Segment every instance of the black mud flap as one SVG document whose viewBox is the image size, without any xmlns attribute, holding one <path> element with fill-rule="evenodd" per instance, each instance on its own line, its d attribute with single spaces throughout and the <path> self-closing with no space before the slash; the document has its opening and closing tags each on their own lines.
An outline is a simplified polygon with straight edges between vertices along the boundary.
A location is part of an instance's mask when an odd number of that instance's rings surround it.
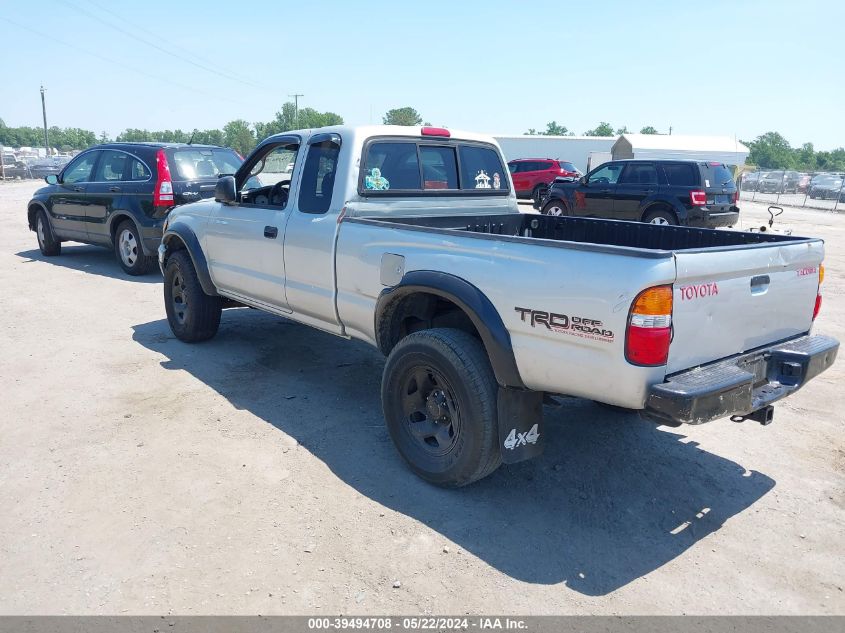
<svg viewBox="0 0 845 633">
<path fill-rule="evenodd" d="M 543 393 L 509 388 L 499 386 L 497 402 L 499 445 L 504 463 L 515 463 L 535 457 L 543 452 Z"/>
</svg>

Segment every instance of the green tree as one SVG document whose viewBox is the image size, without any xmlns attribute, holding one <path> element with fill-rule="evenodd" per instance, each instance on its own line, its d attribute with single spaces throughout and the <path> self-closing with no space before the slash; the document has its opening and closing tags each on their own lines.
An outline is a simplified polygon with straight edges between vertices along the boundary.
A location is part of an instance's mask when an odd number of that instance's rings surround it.
<svg viewBox="0 0 845 633">
<path fill-rule="evenodd" d="M 529 130 L 524 134 L 527 135 L 536 135 L 540 134 L 537 130 L 533 128 L 529 128 Z"/>
<path fill-rule="evenodd" d="M 627 129 L 627 125 L 617 129 L 615 133 L 617 134 L 615 135 L 620 135 L 629 133 L 629 130 Z"/>
<path fill-rule="evenodd" d="M 569 134 L 569 130 L 564 126 L 557 124 L 554 120 L 546 124 L 547 126 L 546 131 L 542 134 L 549 136 L 564 136 Z"/>
<path fill-rule="evenodd" d="M 239 152 L 242 156 L 246 156 L 256 145 L 256 138 L 252 130 L 247 122 L 239 119 L 231 121 L 225 125 L 223 130 L 224 140 L 223 144 Z"/>
<path fill-rule="evenodd" d="M 753 164 L 761 167 L 773 169 L 788 169 L 793 167 L 795 163 L 795 157 L 793 151 L 788 142 L 782 135 L 776 132 L 768 132 L 759 136 L 753 141 L 746 143 L 750 149 L 748 161 Z"/>
<path fill-rule="evenodd" d="M 286 102 L 271 121 L 265 123 L 259 122 L 255 124 L 256 137 L 260 140 L 272 135 L 296 129 L 311 129 L 333 125 L 341 125 L 344 121 L 340 115 L 332 112 L 320 112 L 312 108 L 300 108 L 297 114 L 295 103 L 291 102 Z"/>
<path fill-rule="evenodd" d="M 601 122 L 596 128 L 584 132 L 584 136 L 603 137 L 614 136 L 614 128 L 609 123 L 605 122 Z"/>
<path fill-rule="evenodd" d="M 656 135 L 660 134 L 657 129 L 652 126 L 648 125 L 650 126 L 645 126 L 640 130 L 640 134 L 643 134 Z"/>
<path fill-rule="evenodd" d="M 383 116 L 383 123 L 387 125 L 416 126 L 422 124 L 422 117 L 413 107 L 404 107 L 390 110 Z"/>
<path fill-rule="evenodd" d="M 101 143 L 105 143 L 110 142 L 109 136 L 108 135 L 106 131 L 102 131 L 98 141 Z"/>
</svg>

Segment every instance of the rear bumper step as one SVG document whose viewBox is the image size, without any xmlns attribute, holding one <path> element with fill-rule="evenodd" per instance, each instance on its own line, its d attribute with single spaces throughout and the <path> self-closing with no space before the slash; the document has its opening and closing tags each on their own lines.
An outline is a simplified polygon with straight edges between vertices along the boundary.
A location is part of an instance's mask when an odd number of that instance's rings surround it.
<svg viewBox="0 0 845 633">
<path fill-rule="evenodd" d="M 752 414 L 791 394 L 832 365 L 838 352 L 839 342 L 835 339 L 821 335 L 807 335 L 802 337 L 669 376 L 665 382 L 651 387 L 643 414 L 656 421 L 669 424 L 700 424 L 725 417 L 761 420 L 764 416 L 771 421 L 771 415 L 766 416 Z"/>
</svg>

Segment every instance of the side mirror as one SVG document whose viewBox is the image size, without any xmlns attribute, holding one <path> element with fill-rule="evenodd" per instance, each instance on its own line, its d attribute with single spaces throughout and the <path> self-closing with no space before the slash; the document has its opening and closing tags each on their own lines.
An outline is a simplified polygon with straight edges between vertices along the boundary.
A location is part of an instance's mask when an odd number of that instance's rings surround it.
<svg viewBox="0 0 845 633">
<path fill-rule="evenodd" d="M 225 204 L 232 204 L 236 203 L 236 184 L 233 176 L 222 176 L 218 178 L 215 188 L 215 194 L 214 196 L 216 201 Z"/>
<path fill-rule="evenodd" d="M 581 176 L 578 180 L 579 184 L 580 184 L 587 187 L 588 183 L 586 176 Z"/>
<path fill-rule="evenodd" d="M 55 174 L 50 174 L 44 177 L 46 183 L 51 185 L 55 185 L 59 183 L 58 176 Z"/>
</svg>

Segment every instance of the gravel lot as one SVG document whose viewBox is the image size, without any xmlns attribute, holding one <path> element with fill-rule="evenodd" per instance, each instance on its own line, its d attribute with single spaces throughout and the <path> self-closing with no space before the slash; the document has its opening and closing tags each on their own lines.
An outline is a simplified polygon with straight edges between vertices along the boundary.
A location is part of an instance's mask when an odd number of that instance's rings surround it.
<svg viewBox="0 0 845 633">
<path fill-rule="evenodd" d="M 779 407 L 771 427 L 718 421 L 701 427 L 666 428 L 574 398 L 547 412 L 547 452 L 538 460 L 508 467 L 470 488 L 447 492 L 422 483 L 404 467 L 383 426 L 378 390 L 383 360 L 375 350 L 247 309 L 226 311 L 218 338 L 193 347 L 174 340 L 164 317 L 159 274 L 133 280 L 123 274 L 109 251 L 65 243 L 61 257 L 43 259 L 25 222 L 25 205 L 37 183 L 0 183 L 0 278 L 5 306 L 0 316 L 0 438 L 0 614 L 308 613 L 735 614 L 845 614 L 845 444 L 841 399 L 845 363 L 841 362 Z M 783 224 L 827 240 L 825 302 L 816 330 L 845 339 L 845 215 L 788 209 Z M 766 206 L 743 202 L 744 225 L 762 224 Z"/>
</svg>

